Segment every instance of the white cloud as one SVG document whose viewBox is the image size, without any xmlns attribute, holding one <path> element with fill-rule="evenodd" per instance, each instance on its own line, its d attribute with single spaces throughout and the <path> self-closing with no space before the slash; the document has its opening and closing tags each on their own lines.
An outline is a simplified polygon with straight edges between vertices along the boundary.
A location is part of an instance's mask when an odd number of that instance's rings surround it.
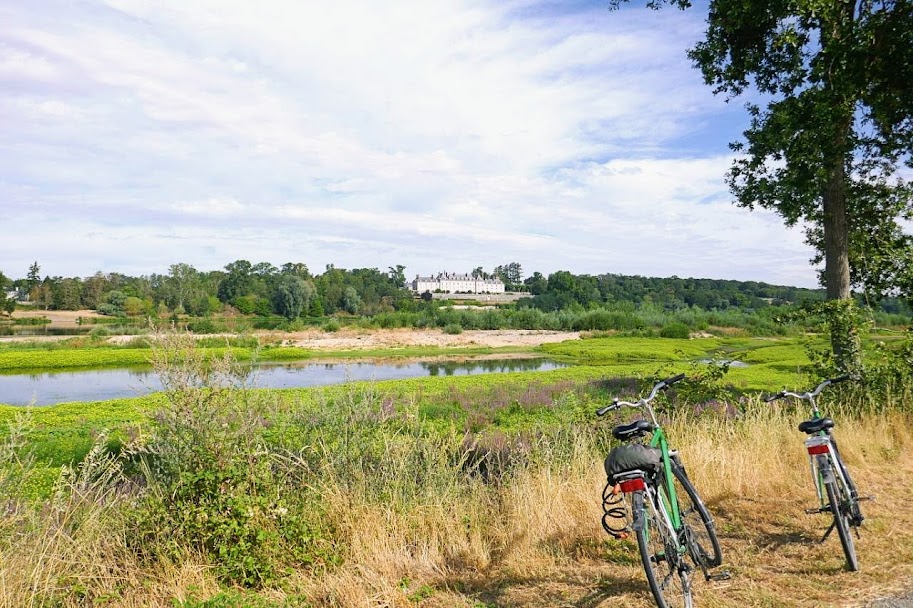
<svg viewBox="0 0 913 608">
<path fill-rule="evenodd" d="M 177 261 L 213 268 L 237 259 L 351 267 L 405 264 L 410 271 L 462 270 L 519 260 L 528 270 L 711 276 L 813 284 L 809 250 L 773 216 L 733 208 L 721 179 L 730 161 L 719 147 L 679 147 L 680 138 L 721 140 L 710 126 L 719 113 L 731 111 L 703 85 L 683 54 L 700 33 L 702 17 L 695 11 L 595 10 L 557 13 L 527 2 L 393 1 L 373 6 L 351 0 L 323 3 L 204 0 L 165 4 L 142 0 L 60 5 L 54 19 L 28 3 L 5 8 L 8 25 L 0 33 L 0 84 L 10 92 L 1 99 L 0 199 L 13 237 L 0 240 L 0 254 L 6 275 L 22 273 L 38 252 L 52 274 L 86 275 L 99 269 L 159 273 Z"/>
</svg>

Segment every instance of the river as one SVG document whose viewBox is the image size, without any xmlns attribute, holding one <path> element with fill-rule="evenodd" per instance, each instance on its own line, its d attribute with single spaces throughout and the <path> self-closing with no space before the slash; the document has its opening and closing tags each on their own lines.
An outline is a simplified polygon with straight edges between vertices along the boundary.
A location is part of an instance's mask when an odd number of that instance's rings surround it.
<svg viewBox="0 0 913 608">
<path fill-rule="evenodd" d="M 541 358 L 513 359 L 460 360 L 462 361 L 427 361 L 379 362 L 373 361 L 270 363 L 261 363 L 254 368 L 253 385 L 264 388 L 294 388 L 337 384 L 355 380 L 384 380 L 434 376 L 451 376 L 522 371 L 544 371 L 567 366 L 550 360 Z M 98 401 L 137 396 L 161 390 L 159 378 L 150 367 L 127 369 L 112 369 L 0 375 L 0 403 L 12 405 L 27 405 L 46 406 L 64 402 Z"/>
</svg>

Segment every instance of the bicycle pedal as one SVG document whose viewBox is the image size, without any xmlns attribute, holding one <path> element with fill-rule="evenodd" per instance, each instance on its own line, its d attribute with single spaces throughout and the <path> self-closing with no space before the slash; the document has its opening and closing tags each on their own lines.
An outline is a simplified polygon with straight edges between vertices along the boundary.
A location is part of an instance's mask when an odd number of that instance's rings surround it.
<svg viewBox="0 0 913 608">
<path fill-rule="evenodd" d="M 651 561 L 658 564 L 658 563 L 666 561 L 666 557 L 665 554 L 656 554 L 650 557 Z"/>
<path fill-rule="evenodd" d="M 826 506 L 828 507 L 824 507 L 805 509 L 805 514 L 810 515 L 825 513 L 830 513 L 830 506 Z"/>
<path fill-rule="evenodd" d="M 861 496 L 857 497 L 857 501 L 859 502 L 866 501 L 876 501 L 876 496 L 872 495 L 868 495 L 866 496 Z"/>
<path fill-rule="evenodd" d="M 732 576 L 731 572 L 727 571 L 723 571 L 716 573 L 712 574 L 708 574 L 706 577 L 707 581 L 718 582 L 731 580 Z"/>
</svg>

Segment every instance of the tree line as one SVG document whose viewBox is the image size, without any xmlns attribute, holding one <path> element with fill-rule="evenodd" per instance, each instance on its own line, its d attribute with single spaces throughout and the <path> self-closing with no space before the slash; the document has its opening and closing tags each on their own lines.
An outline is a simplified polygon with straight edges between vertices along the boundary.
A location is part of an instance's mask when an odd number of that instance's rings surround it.
<svg viewBox="0 0 913 608">
<path fill-rule="evenodd" d="M 375 316 L 381 313 L 418 311 L 429 304 L 418 299 L 406 285 L 405 265 L 392 266 L 385 272 L 375 268 L 342 269 L 329 264 L 322 273 L 313 274 L 304 263 L 287 263 L 277 267 L 270 263 L 235 260 L 221 270 L 201 271 L 186 263 L 172 264 L 166 273 L 137 276 L 98 272 L 88 277 L 42 276 L 37 262 L 31 265 L 25 277 L 13 280 L 0 273 L 0 309 L 14 310 L 16 300 L 26 300 L 41 310 L 70 310 L 91 309 L 109 316 L 156 316 L 179 315 L 202 317 L 229 312 L 258 316 L 280 316 L 289 319 L 335 315 Z M 497 266 L 491 274 L 475 268 L 474 274 L 506 277 L 514 290 L 531 294 L 518 300 L 517 308 L 531 308 L 546 312 L 612 309 L 623 303 L 673 312 L 690 309 L 708 311 L 744 310 L 755 311 L 769 307 L 800 305 L 825 300 L 825 290 L 773 285 L 763 282 L 670 277 L 662 278 L 613 274 L 577 275 L 562 269 L 546 276 L 537 271 L 524 280 L 519 263 Z M 908 303 L 896 298 L 882 298 L 875 308 L 886 313 L 910 315 Z"/>
</svg>

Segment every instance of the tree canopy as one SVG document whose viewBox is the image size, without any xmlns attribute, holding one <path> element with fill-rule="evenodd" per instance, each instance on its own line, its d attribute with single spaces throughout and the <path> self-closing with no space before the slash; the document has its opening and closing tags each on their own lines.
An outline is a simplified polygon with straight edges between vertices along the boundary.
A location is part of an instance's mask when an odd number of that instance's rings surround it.
<svg viewBox="0 0 913 608">
<path fill-rule="evenodd" d="M 909 269 L 913 254 L 910 236 L 903 231 L 899 221 L 913 218 L 913 194 L 909 180 L 902 175 L 903 166 L 913 167 L 913 5 L 909 0 L 710 0 L 705 37 L 688 54 L 715 92 L 734 97 L 751 92 L 747 107 L 752 122 L 741 140 L 730 144 L 737 155 L 727 176 L 736 204 L 749 209 L 760 207 L 777 211 L 789 226 L 801 223 L 807 228 L 807 241 L 818 250 L 814 262 L 824 261 L 823 281 L 829 299 L 849 299 L 852 284 L 883 294 L 901 289 L 909 298 L 913 284 Z M 683 9 L 691 6 L 689 0 L 651 0 L 647 5 L 655 9 L 666 3 Z M 612 0 L 615 7 L 627 0 Z"/>
</svg>

